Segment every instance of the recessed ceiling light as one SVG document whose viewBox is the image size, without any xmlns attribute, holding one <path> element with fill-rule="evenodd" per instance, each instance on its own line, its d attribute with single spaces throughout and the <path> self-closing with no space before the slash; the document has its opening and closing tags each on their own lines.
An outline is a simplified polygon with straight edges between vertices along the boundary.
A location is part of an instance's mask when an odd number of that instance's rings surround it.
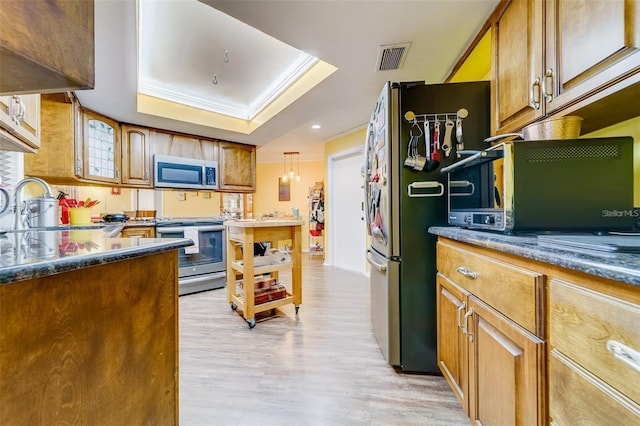
<svg viewBox="0 0 640 426">
<path fill-rule="evenodd" d="M 319 129 L 322 127 L 318 124 L 315 124 L 310 127 L 313 129 Z"/>
</svg>

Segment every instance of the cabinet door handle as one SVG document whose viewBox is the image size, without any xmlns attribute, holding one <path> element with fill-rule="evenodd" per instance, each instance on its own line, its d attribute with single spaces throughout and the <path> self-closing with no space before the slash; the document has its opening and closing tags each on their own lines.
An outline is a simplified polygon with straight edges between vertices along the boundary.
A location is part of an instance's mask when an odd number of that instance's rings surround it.
<svg viewBox="0 0 640 426">
<path fill-rule="evenodd" d="M 462 266 L 460 266 L 456 268 L 456 271 L 465 276 L 466 277 L 473 279 L 477 279 L 478 275 L 477 273 Z"/>
<path fill-rule="evenodd" d="M 19 107 L 18 112 L 15 116 L 15 121 L 17 125 L 21 125 L 22 121 L 24 121 L 24 118 L 26 114 L 26 105 L 23 101 L 21 97 L 16 97 L 16 101 Z"/>
<path fill-rule="evenodd" d="M 640 373 L 640 352 L 636 351 L 625 345 L 617 341 L 613 340 L 609 340 L 607 343 L 607 348 L 614 356 L 618 360 L 624 363 L 636 371 Z"/>
<path fill-rule="evenodd" d="M 466 305 L 465 301 L 464 303 L 463 301 L 459 307 L 458 306 L 457 313 L 457 326 L 464 331 L 464 330 L 461 319 L 461 312 L 465 309 Z"/>
<path fill-rule="evenodd" d="M 535 110 L 540 109 L 540 89 L 541 81 L 539 77 L 536 77 L 534 81 L 531 86 L 530 97 L 530 104 Z"/>
<path fill-rule="evenodd" d="M 547 103 L 552 102 L 553 98 L 553 69 L 550 68 L 546 70 L 543 83 L 542 84 L 542 89 L 544 97 Z"/>
<path fill-rule="evenodd" d="M 473 313 L 473 309 L 471 308 L 465 313 L 464 318 L 463 329 L 463 333 L 468 336 L 469 341 L 472 342 L 473 340 L 473 333 L 469 332 L 468 327 L 468 319 Z"/>
<path fill-rule="evenodd" d="M 16 125 L 20 125 L 20 121 L 19 119 L 21 112 L 22 108 L 20 104 L 20 99 L 17 95 L 13 95 L 9 104 L 9 115 L 11 119 Z M 17 106 L 17 112 L 13 112 L 16 108 Z"/>
</svg>

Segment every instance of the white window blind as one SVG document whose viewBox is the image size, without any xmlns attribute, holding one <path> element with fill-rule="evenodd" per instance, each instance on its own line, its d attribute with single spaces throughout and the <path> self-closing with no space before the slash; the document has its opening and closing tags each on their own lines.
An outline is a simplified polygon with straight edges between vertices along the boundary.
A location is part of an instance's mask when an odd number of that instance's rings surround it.
<svg viewBox="0 0 640 426">
<path fill-rule="evenodd" d="M 20 153 L 5 151 L 0 150 L 0 182 L 5 189 L 9 192 L 11 201 L 13 198 L 14 190 L 16 185 L 21 178 L 21 162 L 23 158 Z M 0 218 L 0 228 L 9 228 L 12 224 L 13 215 L 6 211 L 5 215 Z M 10 206 L 12 203 L 10 200 Z"/>
</svg>

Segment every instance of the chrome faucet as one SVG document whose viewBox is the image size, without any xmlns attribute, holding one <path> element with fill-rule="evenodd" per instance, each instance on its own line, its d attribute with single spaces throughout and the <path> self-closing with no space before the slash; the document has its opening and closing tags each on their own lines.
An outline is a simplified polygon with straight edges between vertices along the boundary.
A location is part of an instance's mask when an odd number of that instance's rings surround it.
<svg viewBox="0 0 640 426">
<path fill-rule="evenodd" d="M 24 222 L 22 218 L 23 213 L 21 208 L 20 208 L 22 200 L 21 199 L 21 194 L 23 187 L 29 183 L 34 182 L 40 184 L 44 188 L 45 192 L 43 196 L 46 198 L 53 198 L 52 190 L 48 183 L 41 179 L 36 177 L 29 177 L 23 179 L 17 183 L 15 190 L 15 218 L 14 229 L 17 230 L 21 229 L 25 229 Z"/>
</svg>

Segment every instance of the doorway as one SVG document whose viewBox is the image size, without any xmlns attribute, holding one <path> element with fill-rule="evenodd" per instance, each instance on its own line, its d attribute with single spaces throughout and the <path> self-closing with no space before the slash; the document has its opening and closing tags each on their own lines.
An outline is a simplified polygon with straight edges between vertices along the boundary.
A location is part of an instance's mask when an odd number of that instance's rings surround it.
<svg viewBox="0 0 640 426">
<path fill-rule="evenodd" d="M 329 206 L 328 216 L 329 243 L 328 264 L 348 270 L 366 274 L 366 233 L 363 208 L 364 194 L 361 169 L 364 158 L 364 147 L 358 147 L 329 156 L 328 173 Z"/>
</svg>

